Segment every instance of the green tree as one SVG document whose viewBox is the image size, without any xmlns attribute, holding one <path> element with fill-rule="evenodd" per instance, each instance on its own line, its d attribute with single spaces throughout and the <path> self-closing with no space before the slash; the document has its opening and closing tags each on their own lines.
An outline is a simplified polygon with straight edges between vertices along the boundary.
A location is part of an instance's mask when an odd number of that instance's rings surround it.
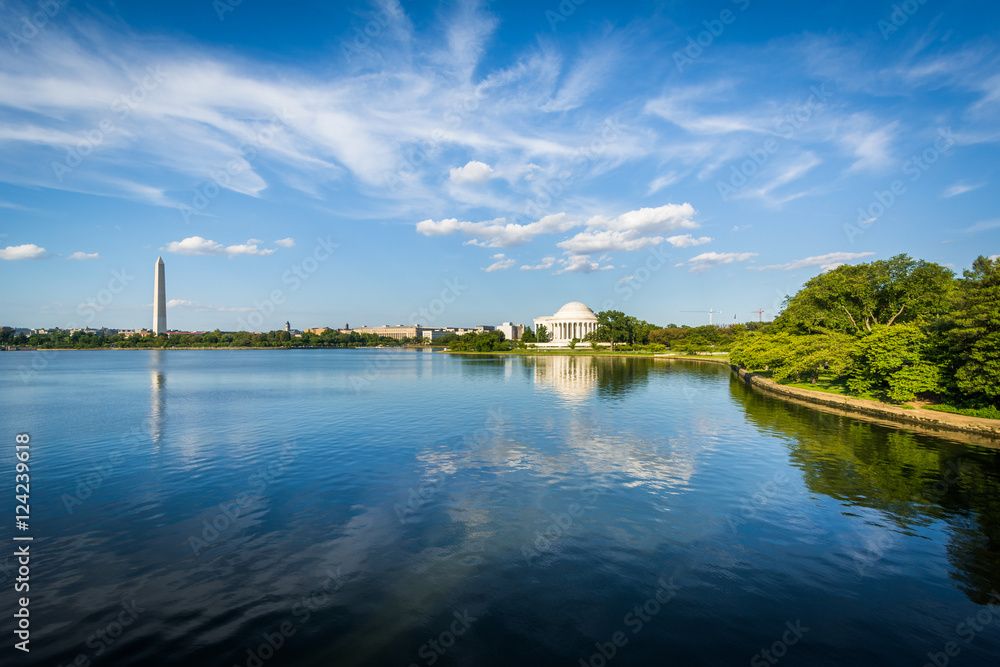
<svg viewBox="0 0 1000 667">
<path fill-rule="evenodd" d="M 959 281 L 959 299 L 953 315 L 953 327 L 945 334 L 952 361 L 951 368 L 953 385 L 961 394 L 975 401 L 990 403 L 1000 408 L 1000 258 L 990 259 L 980 255 L 974 262 L 971 269 L 963 272 L 963 279 Z"/>
<path fill-rule="evenodd" d="M 786 299 L 785 308 L 775 322 L 777 327 L 805 333 L 814 333 L 828 330 L 856 334 L 868 333 L 876 326 L 932 319 L 947 312 L 954 281 L 950 270 L 937 264 L 914 260 L 906 255 L 898 255 L 890 259 L 855 265 L 844 265 L 810 279 L 797 294 Z"/>
<path fill-rule="evenodd" d="M 730 362 L 755 371 L 771 371 L 773 379 L 780 382 L 791 379 L 801 381 L 804 375 L 815 385 L 822 370 L 839 376 L 846 372 L 850 363 L 849 353 L 854 340 L 845 334 L 830 332 L 818 334 L 795 334 L 785 331 L 769 335 L 750 333 L 740 338 L 730 353 Z"/>
<path fill-rule="evenodd" d="M 877 325 L 872 332 L 856 341 L 850 354 L 853 362 L 853 368 L 848 379 L 848 388 L 855 393 L 875 392 L 894 402 L 904 402 L 914 399 L 918 393 L 939 391 L 941 378 L 940 369 L 928 359 L 930 343 L 925 332 L 916 324 L 903 324 L 894 326 Z"/>
<path fill-rule="evenodd" d="M 536 330 L 535 337 L 535 342 L 540 343 L 548 342 L 550 340 L 549 333 L 545 325 L 538 325 Z"/>
<path fill-rule="evenodd" d="M 616 344 L 626 343 L 631 344 L 635 342 L 635 329 L 638 321 L 635 317 L 626 316 L 622 311 L 602 311 L 597 314 L 598 321 L 597 327 L 585 337 L 585 340 L 610 343 L 613 351 Z"/>
</svg>

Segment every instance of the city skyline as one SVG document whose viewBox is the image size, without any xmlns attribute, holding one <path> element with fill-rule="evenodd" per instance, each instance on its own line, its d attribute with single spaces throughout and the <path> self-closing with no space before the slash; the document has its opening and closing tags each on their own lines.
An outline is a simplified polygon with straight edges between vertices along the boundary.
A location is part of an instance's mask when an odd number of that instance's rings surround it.
<svg viewBox="0 0 1000 667">
<path fill-rule="evenodd" d="M 0 68 L 0 280 L 11 286 L 0 314 L 9 326 L 138 328 L 149 323 L 148 260 L 161 254 L 172 267 L 167 313 L 176 330 L 237 329 L 257 313 L 261 331 L 279 330 L 287 320 L 315 327 L 346 321 L 433 325 L 526 322 L 569 301 L 622 311 L 656 324 L 703 325 L 715 309 L 717 324 L 774 318 L 785 296 L 829 267 L 908 254 L 962 271 L 978 256 L 1000 253 L 995 163 L 1000 124 L 999 8 L 957 5 L 836 3 L 821 9 L 737 0 L 693 7 L 652 3 L 450 4 L 415 6 L 390 0 L 276 11 L 265 5 L 181 1 L 167 8 L 131 2 L 56 5 L 36 27 L 37 3 L 8 2 L 0 22 L 9 50 Z"/>
</svg>

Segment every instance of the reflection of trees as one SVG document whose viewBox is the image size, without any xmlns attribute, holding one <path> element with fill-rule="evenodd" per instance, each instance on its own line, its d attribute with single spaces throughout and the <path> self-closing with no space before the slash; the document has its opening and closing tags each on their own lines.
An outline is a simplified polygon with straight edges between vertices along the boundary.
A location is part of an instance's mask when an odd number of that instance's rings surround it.
<svg viewBox="0 0 1000 667">
<path fill-rule="evenodd" d="M 748 420 L 764 432 L 791 438 L 791 463 L 802 470 L 807 488 L 846 503 L 881 511 L 903 530 L 941 520 L 951 528 L 948 549 L 953 577 L 970 600 L 985 605 L 991 590 L 1000 588 L 1000 451 L 873 424 L 787 402 L 749 389 L 735 379 L 730 385 L 734 396 L 744 407 Z"/>
</svg>

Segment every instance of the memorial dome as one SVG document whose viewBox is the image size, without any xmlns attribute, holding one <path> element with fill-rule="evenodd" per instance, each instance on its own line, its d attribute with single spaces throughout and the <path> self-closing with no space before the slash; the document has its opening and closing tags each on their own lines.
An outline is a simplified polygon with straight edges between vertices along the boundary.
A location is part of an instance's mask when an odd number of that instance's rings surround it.
<svg viewBox="0 0 1000 667">
<path fill-rule="evenodd" d="M 569 302 L 560 308 L 554 316 L 554 318 L 575 318 L 596 319 L 596 314 L 587 306 L 580 302 Z"/>
</svg>

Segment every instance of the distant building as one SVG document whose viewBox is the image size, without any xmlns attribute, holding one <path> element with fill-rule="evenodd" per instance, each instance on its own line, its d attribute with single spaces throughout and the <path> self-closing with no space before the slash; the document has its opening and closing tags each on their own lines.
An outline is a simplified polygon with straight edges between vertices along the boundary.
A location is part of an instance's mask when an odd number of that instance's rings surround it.
<svg viewBox="0 0 1000 667">
<path fill-rule="evenodd" d="M 504 334 L 506 340 L 519 340 L 522 336 L 526 328 L 526 325 L 519 325 L 508 322 L 504 322 L 496 329 Z"/>
<path fill-rule="evenodd" d="M 331 329 L 327 327 L 320 327 L 318 328 L 312 328 L 304 330 L 304 333 L 308 333 L 316 335 L 321 335 L 325 332 Z"/>
<path fill-rule="evenodd" d="M 286 333 L 291 333 L 290 322 L 288 321 L 286 321 L 285 325 L 285 329 L 284 329 Z"/>
<path fill-rule="evenodd" d="M 393 326 L 384 325 L 381 327 L 364 327 L 351 330 L 351 332 L 356 332 L 360 334 L 373 334 L 378 336 L 401 340 L 405 338 L 416 338 L 421 337 L 417 330 L 422 330 L 422 327 L 401 325 Z"/>
<path fill-rule="evenodd" d="M 565 346 L 574 338 L 582 339 L 587 334 L 596 330 L 598 319 L 595 313 L 587 306 L 580 302 L 571 302 L 564 305 L 555 315 L 535 318 L 534 323 L 536 333 L 540 324 L 545 326 L 550 339 L 549 346 Z"/>
<path fill-rule="evenodd" d="M 433 341 L 449 335 L 453 332 L 445 328 L 419 328 L 421 338 Z"/>
</svg>

